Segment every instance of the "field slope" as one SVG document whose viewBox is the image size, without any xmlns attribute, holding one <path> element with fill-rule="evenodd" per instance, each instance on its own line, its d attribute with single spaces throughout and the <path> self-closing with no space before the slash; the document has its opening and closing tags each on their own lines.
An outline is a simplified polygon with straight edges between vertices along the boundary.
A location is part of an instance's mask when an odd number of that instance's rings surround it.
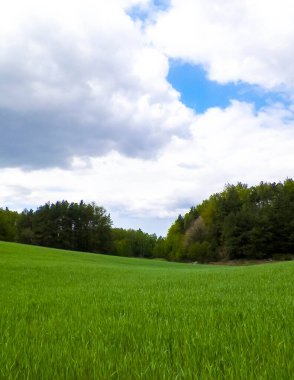
<svg viewBox="0 0 294 380">
<path fill-rule="evenodd" d="M 230 379 L 294 379 L 294 290 L 294 262 L 243 267 L 228 267 L 181 264 L 71 252 L 0 242 L 0 379 Z"/>
</svg>

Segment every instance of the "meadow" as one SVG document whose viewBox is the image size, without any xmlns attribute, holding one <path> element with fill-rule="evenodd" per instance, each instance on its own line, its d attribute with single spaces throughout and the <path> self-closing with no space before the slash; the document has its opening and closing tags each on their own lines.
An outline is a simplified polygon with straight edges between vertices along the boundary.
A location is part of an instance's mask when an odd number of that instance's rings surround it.
<svg viewBox="0 0 294 380">
<path fill-rule="evenodd" d="M 74 252 L 0 242 L 0 379 L 159 379 L 294 379 L 294 262 L 286 262 L 248 266 L 217 266 L 184 264 L 153 260 L 136 259 Z"/>
</svg>

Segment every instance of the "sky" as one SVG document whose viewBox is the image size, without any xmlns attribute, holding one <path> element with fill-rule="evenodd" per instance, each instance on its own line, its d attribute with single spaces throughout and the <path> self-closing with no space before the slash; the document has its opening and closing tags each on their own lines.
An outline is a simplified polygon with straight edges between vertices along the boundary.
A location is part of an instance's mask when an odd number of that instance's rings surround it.
<svg viewBox="0 0 294 380">
<path fill-rule="evenodd" d="M 294 177 L 294 4 L 289 0 L 117 0 L 9 0 L 0 0 L 0 207 L 8 207 L 13 210 L 34 209 L 48 201 L 53 202 L 59 200 L 95 202 L 110 213 L 115 227 L 140 229 L 164 236 L 175 218 L 214 193 L 222 191 L 225 185 L 239 182 L 255 185 L 262 181 L 279 181 Z"/>
</svg>

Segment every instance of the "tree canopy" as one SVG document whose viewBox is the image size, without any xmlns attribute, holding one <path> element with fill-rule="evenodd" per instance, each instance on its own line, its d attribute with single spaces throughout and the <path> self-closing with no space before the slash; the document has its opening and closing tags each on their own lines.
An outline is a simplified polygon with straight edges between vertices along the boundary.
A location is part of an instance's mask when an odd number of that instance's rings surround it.
<svg viewBox="0 0 294 380">
<path fill-rule="evenodd" d="M 170 228 L 165 241 L 165 256 L 172 259 L 205 261 L 227 259 L 252 259 L 271 258 L 275 255 L 286 255 L 294 253 L 294 182 L 291 178 L 281 183 L 261 183 L 254 187 L 249 187 L 245 184 L 227 185 L 223 192 L 212 195 L 209 199 L 204 201 L 196 207 L 192 207 L 188 213 L 183 216 L 180 215 Z"/>
<path fill-rule="evenodd" d="M 111 228 L 112 222 L 110 216 L 103 207 L 95 205 L 95 203 L 87 204 L 82 201 L 79 203 L 70 203 L 66 201 L 52 203 L 49 202 L 44 205 L 39 207 L 35 212 L 24 210 L 20 215 L 17 227 L 18 233 L 18 241 L 22 243 L 34 244 L 44 246 L 82 251 L 95 252 L 108 252 L 111 247 Z"/>
<path fill-rule="evenodd" d="M 0 208 L 0 240 L 12 241 L 29 244 L 72 250 L 98 253 L 104 253 L 122 256 L 143 257 L 153 257 L 157 239 L 156 234 L 149 234 L 144 232 L 140 229 L 136 230 L 132 229 L 112 228 L 112 221 L 110 216 L 102 206 L 98 206 L 94 203 L 87 204 L 82 201 L 79 203 L 71 203 L 64 200 L 53 203 L 48 202 L 39 207 L 35 211 L 26 209 L 20 214 L 6 208 L 5 210 Z"/>
</svg>

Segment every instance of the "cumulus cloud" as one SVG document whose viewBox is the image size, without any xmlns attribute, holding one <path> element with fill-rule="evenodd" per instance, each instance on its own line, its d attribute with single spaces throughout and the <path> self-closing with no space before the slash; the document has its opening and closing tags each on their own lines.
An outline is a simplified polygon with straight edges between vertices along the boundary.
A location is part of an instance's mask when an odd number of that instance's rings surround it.
<svg viewBox="0 0 294 380">
<path fill-rule="evenodd" d="M 80 1 L 40 1 L 26 0 L 20 3 L 16 0 L 6 4 L 0 15 L 0 116 L 1 123 L 0 166 L 44 167 L 69 165 L 73 156 L 101 156 L 113 149 L 130 156 L 152 157 L 167 142 L 171 134 L 184 134 L 194 114 L 179 101 L 179 95 L 166 80 L 168 61 L 165 55 L 147 43 L 140 26 L 128 16 L 127 10 L 135 4 L 148 2 L 113 0 L 108 2 Z"/>
<path fill-rule="evenodd" d="M 240 181 L 253 186 L 261 181 L 279 181 L 293 175 L 294 118 L 290 111 L 282 107 L 261 109 L 257 114 L 253 106 L 235 101 L 226 109 L 213 108 L 198 116 L 190 128 L 191 139 L 175 136 L 165 147 L 158 158 L 150 161 L 139 158 L 132 158 L 113 151 L 104 156 L 90 159 L 92 165 L 80 158 L 74 158 L 73 170 L 55 169 L 25 172 L 20 169 L 7 169 L 0 171 L 2 182 L 0 190 L 2 204 L 16 208 L 16 199 L 22 200 L 20 204 L 35 207 L 47 200 L 55 201 L 66 198 L 71 201 L 82 199 L 104 205 L 111 213 L 116 224 L 123 220 L 124 225 L 130 227 L 132 219 L 135 227 L 148 227 L 149 232 L 166 233 L 169 224 L 179 213 L 183 213 L 213 193 L 221 191 L 226 183 L 236 183 Z M 25 193 L 21 187 L 17 197 L 17 187 L 20 183 L 27 183 Z M 15 194 L 11 198 L 11 188 Z"/>
<path fill-rule="evenodd" d="M 294 51 L 294 31 L 293 27 L 294 11 L 294 3 L 290 0 L 271 1 L 263 0 L 256 1 L 250 0 L 236 1 L 230 0 L 172 0 L 168 10 L 157 15 L 156 23 L 149 28 L 149 33 L 151 38 L 157 46 L 164 50 L 169 57 L 176 58 L 195 64 L 201 64 L 207 69 L 210 78 L 221 83 L 242 81 L 252 84 L 256 84 L 268 89 L 294 89 L 294 70 L 292 62 L 292 58 Z"/>
</svg>

